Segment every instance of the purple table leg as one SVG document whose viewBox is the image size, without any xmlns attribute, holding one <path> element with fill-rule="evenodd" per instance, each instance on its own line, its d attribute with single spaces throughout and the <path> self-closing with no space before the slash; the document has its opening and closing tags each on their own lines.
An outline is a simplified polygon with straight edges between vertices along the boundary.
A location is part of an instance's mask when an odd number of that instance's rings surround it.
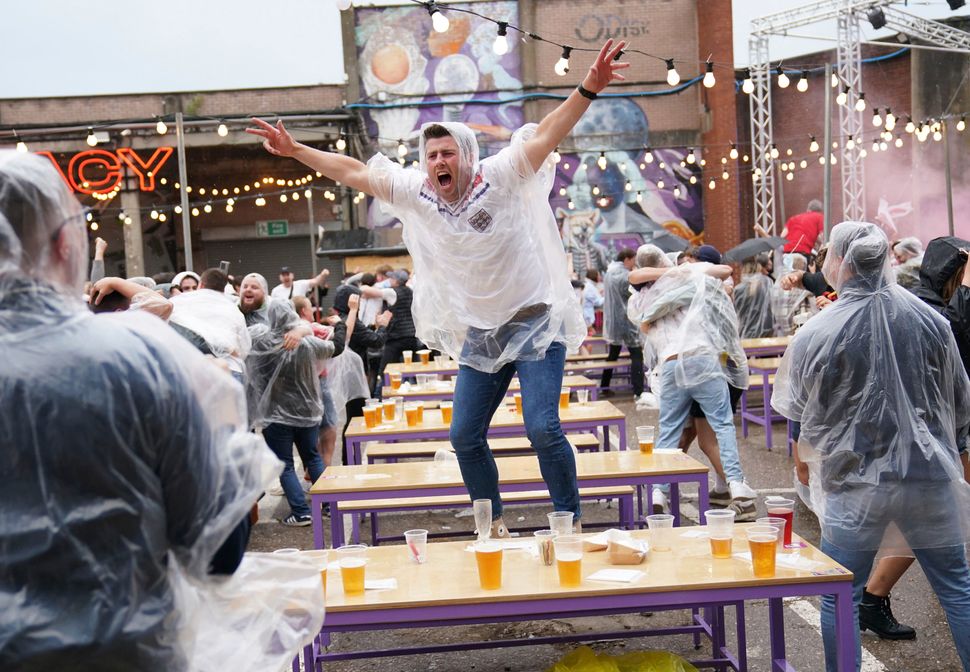
<svg viewBox="0 0 970 672">
<path fill-rule="evenodd" d="M 771 661 L 771 670 L 779 669 L 783 671 L 790 669 L 787 663 L 785 650 L 784 609 L 782 598 L 774 597 L 768 599 Z"/>
<path fill-rule="evenodd" d="M 628 448 L 625 421 L 625 419 L 617 423 L 618 433 L 618 441 L 619 445 L 618 449 L 625 452 Z"/>
<path fill-rule="evenodd" d="M 747 672 L 746 638 L 745 620 L 744 609 L 744 601 L 735 603 L 737 647 L 737 653 L 739 664 L 739 672 Z"/>
<path fill-rule="evenodd" d="M 769 382 L 770 373 L 766 370 L 762 372 L 763 386 L 762 390 L 763 398 L 763 406 L 764 424 L 766 440 L 766 447 L 769 451 L 773 448 L 772 427 L 772 412 L 770 403 L 771 395 L 771 386 Z"/>
<path fill-rule="evenodd" d="M 331 542 L 334 549 L 344 544 L 343 521 L 343 514 L 339 511 L 339 501 L 330 501 L 331 528 Z"/>
<path fill-rule="evenodd" d="M 839 672 L 853 672 L 856 668 L 856 654 L 855 639 L 857 635 L 858 622 L 854 616 L 852 589 L 851 583 L 845 582 L 836 593 L 836 625 Z"/>
<path fill-rule="evenodd" d="M 740 404 L 741 416 L 742 434 L 744 438 L 748 437 L 747 403 L 747 397 L 748 391 L 744 390 L 741 395 Z"/>
<path fill-rule="evenodd" d="M 323 503 L 321 495 L 311 495 L 311 509 L 312 525 L 314 541 L 314 546 L 317 550 L 325 548 L 325 542 L 323 529 L 322 512 L 322 505 Z"/>
</svg>

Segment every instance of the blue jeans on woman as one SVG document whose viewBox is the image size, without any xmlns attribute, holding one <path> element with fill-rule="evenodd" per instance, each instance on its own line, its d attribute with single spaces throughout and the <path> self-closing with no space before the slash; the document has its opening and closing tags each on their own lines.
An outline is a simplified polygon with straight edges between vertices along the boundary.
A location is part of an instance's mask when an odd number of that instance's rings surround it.
<svg viewBox="0 0 970 672">
<path fill-rule="evenodd" d="M 524 421 L 527 435 L 538 457 L 541 472 L 556 511 L 572 511 L 577 520 L 581 514 L 574 453 L 560 426 L 559 405 L 566 351 L 563 344 L 556 342 L 549 346 L 543 359 L 535 361 L 516 361 L 508 363 L 495 373 L 485 373 L 464 365 L 460 366 L 456 383 L 450 437 L 470 499 L 491 499 L 493 520 L 502 516 L 502 503 L 499 493 L 498 470 L 486 438 L 491 418 L 504 399 L 513 375 L 518 374 L 521 389 Z"/>
<path fill-rule="evenodd" d="M 913 553 L 927 577 L 946 614 L 955 645 L 965 671 L 970 671 L 970 572 L 964 547 L 960 545 L 937 548 L 913 549 Z M 853 623 L 858 623 L 858 611 L 876 554 L 875 550 L 864 551 L 841 548 L 823 537 L 820 549 L 827 555 L 853 573 Z M 827 672 L 838 671 L 837 657 L 834 595 L 822 596 L 821 613 L 821 622 Z M 858 626 L 855 630 L 856 670 L 861 669 L 861 641 Z"/>
<path fill-rule="evenodd" d="M 293 514 L 300 518 L 309 517 L 310 510 L 298 477 L 295 472 L 292 448 L 295 442 L 301 459 L 312 480 L 316 482 L 324 471 L 324 465 L 316 449 L 319 432 L 319 423 L 309 427 L 299 427 L 275 423 L 271 423 L 264 428 L 262 433 L 267 444 L 274 453 L 285 465 L 280 477 L 280 483 Z"/>
</svg>

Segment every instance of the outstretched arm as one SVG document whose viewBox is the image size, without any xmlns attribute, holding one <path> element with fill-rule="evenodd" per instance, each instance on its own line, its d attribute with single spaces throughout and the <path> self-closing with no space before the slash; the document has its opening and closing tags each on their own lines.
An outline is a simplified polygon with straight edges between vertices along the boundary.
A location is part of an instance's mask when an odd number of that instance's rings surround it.
<svg viewBox="0 0 970 672">
<path fill-rule="evenodd" d="M 367 166 L 356 159 L 340 154 L 318 150 L 296 142 L 285 128 L 281 120 L 275 126 L 255 117 L 251 120 L 256 124 L 257 128 L 247 128 L 246 132 L 264 138 L 263 147 L 274 156 L 291 157 L 331 179 L 358 191 L 370 194 L 370 186 Z"/>
<path fill-rule="evenodd" d="M 538 171 L 548 156 L 558 146 L 589 107 L 591 100 L 581 95 L 577 89 L 572 92 L 568 98 L 542 120 L 534 136 L 525 143 L 525 150 L 534 171 Z M 612 38 L 605 43 L 582 83 L 582 87 L 594 94 L 600 93 L 614 80 L 626 79 L 616 71 L 629 67 L 629 63 L 613 61 L 627 45 L 622 41 L 614 45 Z"/>
</svg>

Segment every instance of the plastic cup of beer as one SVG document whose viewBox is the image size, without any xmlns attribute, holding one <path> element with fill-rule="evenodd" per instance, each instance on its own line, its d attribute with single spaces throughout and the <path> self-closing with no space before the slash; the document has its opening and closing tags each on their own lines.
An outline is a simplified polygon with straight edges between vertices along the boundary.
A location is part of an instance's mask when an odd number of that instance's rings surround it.
<svg viewBox="0 0 970 672">
<path fill-rule="evenodd" d="M 366 553 L 367 547 L 363 545 L 347 545 L 336 549 L 343 587 L 345 595 L 360 595 L 364 593 L 365 579 L 365 571 L 367 560 Z"/>
<path fill-rule="evenodd" d="M 499 543 L 492 541 L 480 541 L 474 545 L 476 560 L 481 588 L 485 590 L 493 590 L 500 589 L 502 585 L 502 570 L 503 548 Z"/>
<path fill-rule="evenodd" d="M 394 372 L 389 374 L 391 388 L 395 391 L 399 389 L 401 385 L 402 381 L 402 374 L 398 372 Z"/>
<path fill-rule="evenodd" d="M 651 531 L 651 548 L 656 551 L 670 551 L 672 547 L 673 526 L 674 516 L 670 514 L 653 514 L 646 517 L 648 527 Z"/>
<path fill-rule="evenodd" d="M 779 550 L 783 550 L 785 547 L 784 538 L 788 523 L 787 519 L 780 517 L 763 517 L 756 520 L 757 525 L 768 525 L 778 528 L 779 532 L 779 536 L 777 541 Z"/>
<path fill-rule="evenodd" d="M 715 509 L 704 512 L 707 525 L 712 555 L 716 559 L 728 559 L 732 556 L 733 534 L 736 511 L 724 509 Z"/>
<path fill-rule="evenodd" d="M 556 532 L 550 529 L 538 530 L 533 534 L 536 540 L 540 560 L 545 566 L 550 566 L 555 563 L 554 540 L 557 536 Z"/>
<path fill-rule="evenodd" d="M 641 454 L 653 454 L 655 436 L 655 426 L 638 426 L 636 429 L 639 449 Z"/>
<path fill-rule="evenodd" d="M 513 396 L 514 399 L 516 412 L 520 415 L 522 415 L 522 397 L 521 393 L 515 393 Z"/>
<path fill-rule="evenodd" d="M 581 568 L 582 562 L 582 538 L 577 536 L 556 536 L 553 541 L 555 556 L 559 577 L 560 587 L 579 587 L 582 582 Z"/>
<path fill-rule="evenodd" d="M 589 398 L 590 392 L 588 389 L 577 389 L 576 391 L 578 404 L 585 405 L 589 402 Z"/>
<path fill-rule="evenodd" d="M 313 550 L 303 551 L 304 555 L 313 559 L 317 562 L 320 569 L 321 580 L 324 593 L 326 595 L 327 583 L 327 569 L 329 557 L 329 554 L 327 550 L 319 549 L 321 550 Z"/>
<path fill-rule="evenodd" d="M 777 527 L 765 525 L 756 525 L 746 529 L 746 534 L 752 559 L 753 570 L 755 578 L 769 578 L 775 576 L 777 545 L 777 539 L 780 533 Z"/>
<path fill-rule="evenodd" d="M 765 501 L 767 515 L 770 517 L 777 517 L 786 519 L 786 525 L 783 534 L 783 546 L 789 546 L 792 542 L 792 532 L 794 505 L 794 500 L 780 497 L 767 497 Z"/>
<path fill-rule="evenodd" d="M 424 418 L 424 402 L 415 402 L 417 410 L 418 424 L 423 424 Z"/>
<path fill-rule="evenodd" d="M 427 560 L 427 541 L 428 531 L 423 529 L 415 529 L 406 531 L 404 535 L 409 556 L 412 562 L 419 564 L 424 564 Z"/>
<path fill-rule="evenodd" d="M 384 422 L 393 423 L 396 418 L 396 411 L 397 405 L 395 399 L 388 399 L 383 401 L 381 405 L 383 418 Z"/>
<path fill-rule="evenodd" d="M 416 427 L 419 423 L 419 412 L 417 404 L 414 403 L 405 404 L 405 413 L 407 425 L 409 427 Z"/>
<path fill-rule="evenodd" d="M 569 407 L 570 399 L 570 389 L 565 387 L 561 388 L 559 405 L 560 409 L 566 409 Z"/>
<path fill-rule="evenodd" d="M 446 426 L 451 424 L 453 408 L 453 402 L 447 401 L 443 401 L 440 405 L 440 409 L 442 417 L 442 421 Z"/>
<path fill-rule="evenodd" d="M 573 512 L 565 511 L 557 511 L 548 514 L 549 528 L 559 536 L 568 536 L 573 534 L 573 520 L 574 516 Z"/>
<path fill-rule="evenodd" d="M 405 350 L 402 352 L 403 358 L 403 363 L 407 365 L 412 364 L 413 360 L 413 351 L 409 350 Z"/>
<path fill-rule="evenodd" d="M 421 365 L 427 365 L 430 363 L 431 351 L 426 349 L 417 351 L 420 358 Z"/>
<path fill-rule="evenodd" d="M 376 427 L 380 424 L 380 415 L 382 411 L 375 399 L 366 403 L 363 410 L 365 425 L 368 429 L 372 429 Z"/>
</svg>

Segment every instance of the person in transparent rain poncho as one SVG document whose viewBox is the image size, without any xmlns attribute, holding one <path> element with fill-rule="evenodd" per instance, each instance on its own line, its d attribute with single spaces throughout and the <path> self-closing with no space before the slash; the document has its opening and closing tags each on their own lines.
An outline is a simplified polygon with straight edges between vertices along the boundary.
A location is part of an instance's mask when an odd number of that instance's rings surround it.
<svg viewBox="0 0 970 672">
<path fill-rule="evenodd" d="M 772 280 L 767 274 L 765 258 L 759 257 L 744 261 L 742 268 L 742 277 L 732 293 L 739 323 L 740 336 L 744 339 L 770 337 L 774 335 L 774 321 L 772 309 Z"/>
<path fill-rule="evenodd" d="M 801 287 L 793 287 L 785 290 L 783 286 L 784 277 L 790 273 L 807 271 L 807 262 L 802 254 L 785 254 L 784 259 L 784 273 L 779 276 L 772 287 L 770 297 L 774 323 L 774 336 L 789 336 L 808 319 L 818 311 L 814 297 L 810 292 Z"/>
<path fill-rule="evenodd" d="M 637 326 L 627 318 L 627 303 L 630 297 L 630 287 L 629 276 L 635 265 L 635 251 L 629 248 L 624 248 L 618 252 L 615 260 L 610 263 L 604 276 L 603 334 L 608 345 L 607 362 L 618 360 L 624 345 L 627 349 L 631 360 L 630 372 L 634 395 L 638 399 L 643 398 L 644 388 L 643 350 Z M 603 370 L 601 385 L 605 394 L 609 391 L 613 370 L 609 368 Z"/>
<path fill-rule="evenodd" d="M 419 146 L 421 170 L 405 168 L 378 154 L 365 165 L 350 157 L 319 151 L 294 142 L 280 122 L 275 127 L 259 120 L 249 132 L 264 137 L 264 147 L 273 155 L 290 156 L 348 187 L 374 196 L 403 222 L 403 236 L 418 275 L 412 308 L 418 338 L 430 348 L 441 350 L 460 362 L 450 435 L 471 499 L 491 498 L 496 534 L 505 535 L 496 465 L 485 438 L 491 417 L 502 402 L 512 377 L 518 373 L 522 391 L 524 423 L 556 510 L 572 510 L 577 520 L 581 515 L 573 453 L 559 424 L 558 400 L 567 348 L 576 351 L 586 335 L 581 309 L 570 284 L 566 258 L 548 199 L 556 168 L 550 156 L 602 90 L 630 64 L 616 61 L 626 44 L 608 40 L 580 86 L 538 125 L 530 124 L 514 133 L 510 145 L 494 156 L 480 160 L 474 132 L 461 123 L 429 123 L 421 129 Z"/>
<path fill-rule="evenodd" d="M 892 252 L 897 264 L 894 268 L 895 277 L 898 284 L 905 289 L 912 291 L 920 285 L 920 270 L 923 259 L 923 245 L 917 237 L 907 237 L 899 240 L 892 246 Z"/>
<path fill-rule="evenodd" d="M 292 512 L 280 522 L 288 526 L 306 526 L 311 524 L 310 510 L 294 468 L 293 453 L 294 444 L 313 483 L 323 474 L 324 464 L 316 449 L 324 410 L 318 378 L 335 349 L 334 343 L 310 335 L 303 337 L 292 350 L 284 345 L 288 334 L 300 326 L 300 319 L 291 303 L 285 300 L 272 300 L 267 309 L 267 324 L 250 327 L 252 346 L 245 363 L 249 378 L 247 388 L 252 425 L 262 428 L 262 434 L 269 446 L 285 466 L 279 481 Z"/>
<path fill-rule="evenodd" d="M 234 536 L 256 500 L 282 467 L 259 437 L 249 432 L 242 387 L 157 318 L 139 310 L 92 315 L 81 298 L 89 252 L 84 212 L 51 163 L 41 156 L 0 150 L 0 435 L 6 458 L 0 461 L 0 486 L 4 493 L 0 542 L 0 669 L 14 671 L 146 670 L 279 669 L 318 631 L 324 615 L 318 568 L 309 562 L 242 553 L 246 540 Z M 282 585 L 266 585 L 270 574 Z"/>
<path fill-rule="evenodd" d="M 963 467 L 970 423 L 970 385 L 948 323 L 939 314 L 894 282 L 889 261 L 889 243 L 882 231 L 868 223 L 845 222 L 832 229 L 831 246 L 822 269 L 827 280 L 837 291 L 840 298 L 797 332 L 783 358 L 776 379 L 771 405 L 785 416 L 802 424 L 796 459 L 808 463 L 810 503 L 822 526 L 822 550 L 853 573 L 855 619 L 875 555 L 915 555 L 944 608 L 964 669 L 970 669 L 970 575 L 964 549 L 970 527 L 970 486 L 965 482 Z M 827 596 L 822 599 L 822 623 L 827 670 L 836 670 L 834 598 Z M 857 637 L 857 668 L 862 662 Z"/>
<path fill-rule="evenodd" d="M 628 302 L 628 317 L 645 335 L 645 360 L 659 369 L 660 428 L 656 448 L 661 449 L 677 448 L 693 402 L 698 403 L 717 439 L 718 453 L 725 477 L 717 479 L 712 497 L 735 510 L 738 521 L 756 518 L 756 492 L 745 482 L 739 456 L 729 385 L 741 390 L 748 387 L 747 361 L 741 348 L 735 310 L 723 287 L 723 280 L 730 276 L 731 267 L 700 262 L 675 266 L 655 245 L 643 245 L 637 251 L 637 269 L 629 277 L 635 284 L 646 283 Z M 666 497 L 666 488 L 653 491 L 656 498 Z"/>
</svg>

